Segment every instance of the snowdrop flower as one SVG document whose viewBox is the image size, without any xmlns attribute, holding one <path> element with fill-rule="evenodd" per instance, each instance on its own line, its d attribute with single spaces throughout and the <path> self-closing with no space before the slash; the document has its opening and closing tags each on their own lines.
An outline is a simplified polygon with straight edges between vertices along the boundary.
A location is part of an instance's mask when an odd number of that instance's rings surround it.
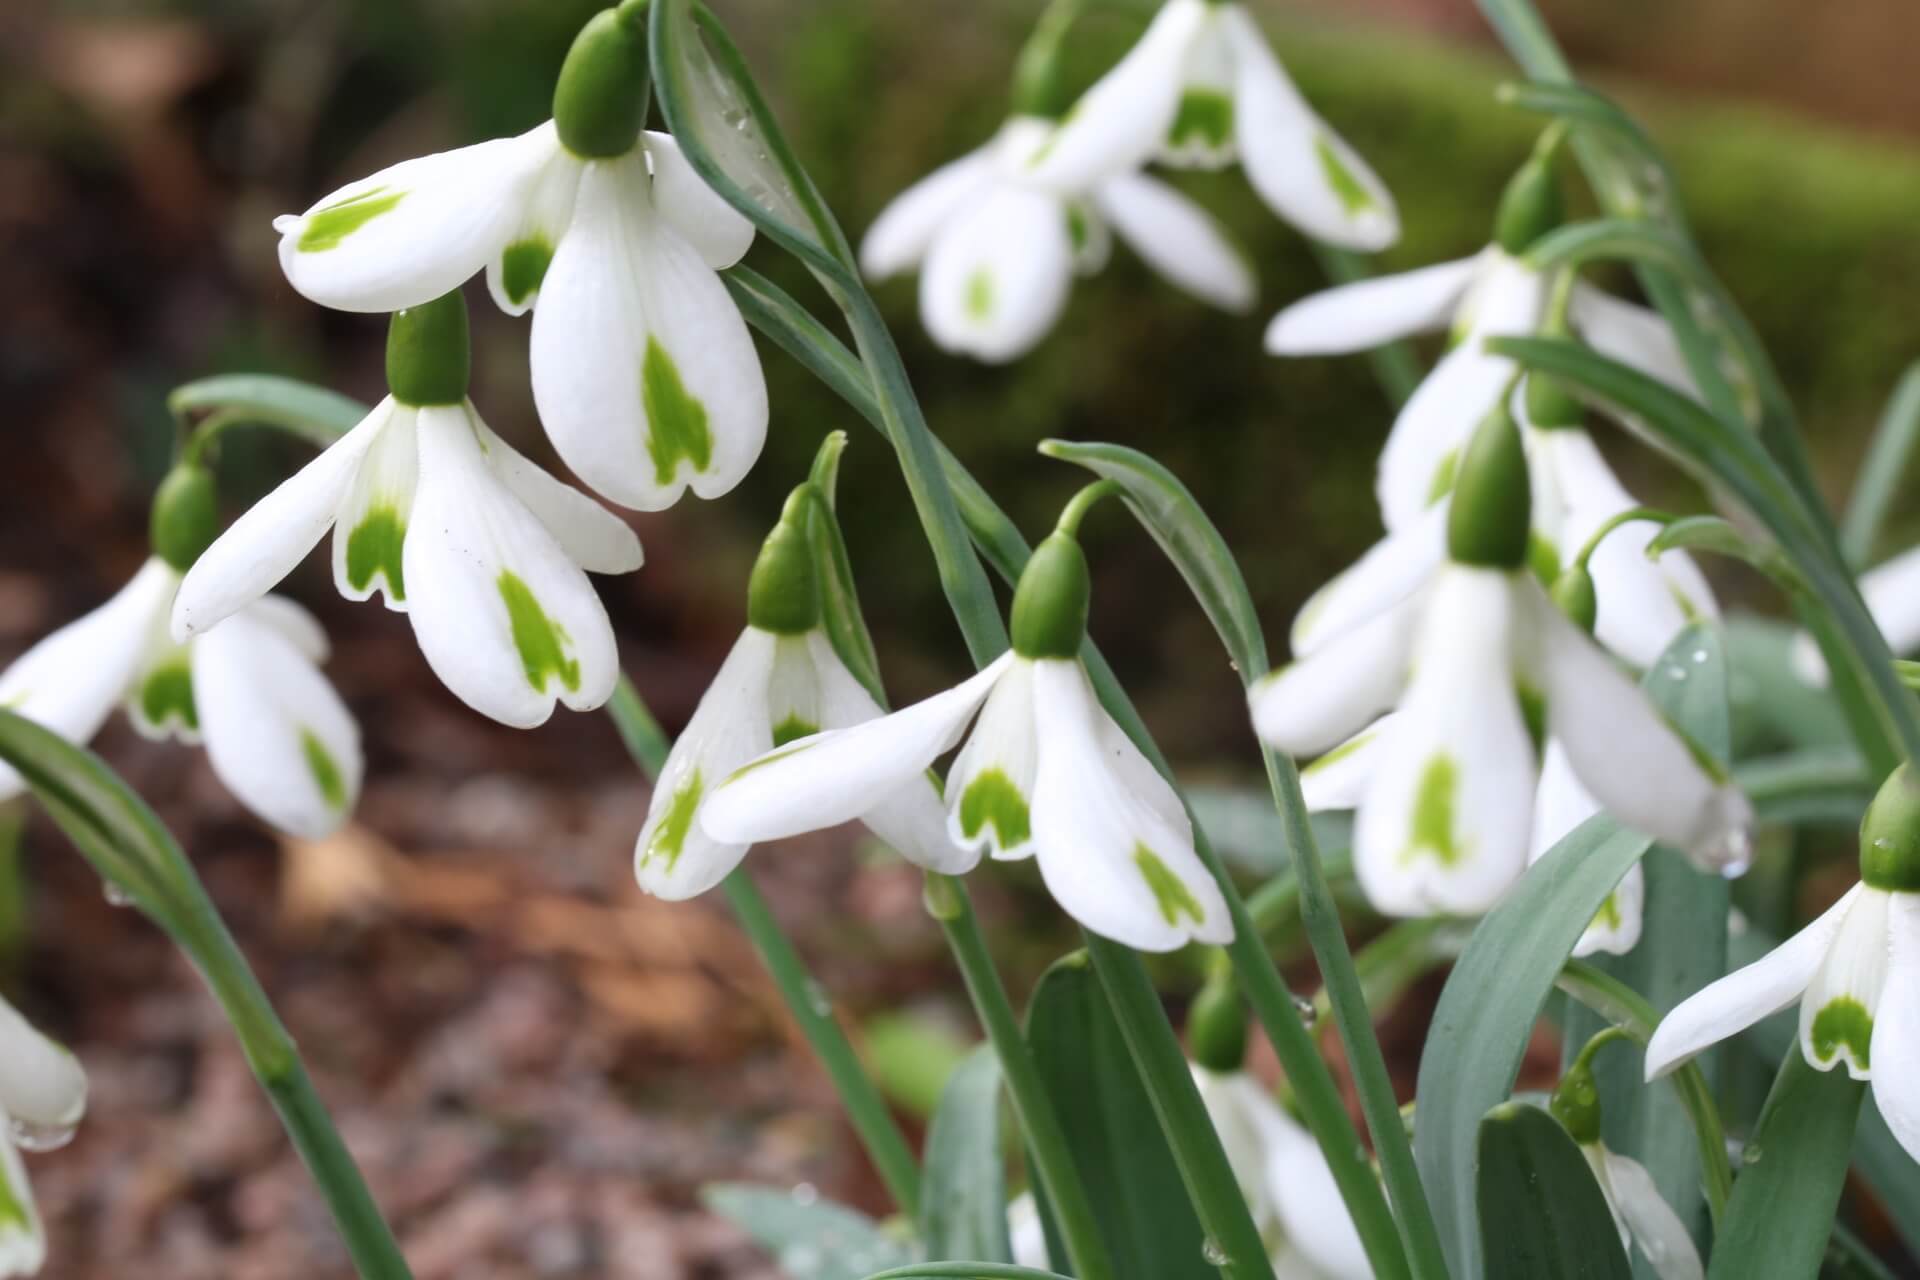
<svg viewBox="0 0 1920 1280">
<path fill-rule="evenodd" d="M 1332 288 L 1292 304 L 1275 317 L 1265 334 L 1268 351 L 1283 356 L 1336 354 L 1367 349 L 1411 334 L 1450 327 L 1452 345 L 1399 412 L 1381 457 L 1376 486 L 1387 529 L 1399 531 L 1451 488 L 1455 467 L 1470 432 L 1512 385 L 1518 366 L 1484 348 L 1486 339 L 1543 333 L 1548 321 L 1549 280 L 1520 256 L 1533 241 L 1559 223 L 1560 211 L 1550 172 L 1537 157 L 1521 169 L 1503 198 L 1496 242 L 1472 257 Z M 1576 281 L 1566 315 L 1574 331 L 1595 350 L 1686 390 L 1692 386 L 1671 333 L 1659 315 Z"/>
<path fill-rule="evenodd" d="M 1295 632 L 1296 662 L 1260 681 L 1249 693 L 1256 729 L 1267 742 L 1298 756 L 1327 755 L 1305 772 L 1312 799 L 1346 798 L 1356 808 L 1356 871 L 1372 903 L 1387 915 L 1480 914 L 1495 904 L 1524 868 L 1534 837 L 1534 796 L 1541 777 L 1537 743 L 1557 741 L 1579 783 L 1624 824 L 1687 851 L 1702 865 L 1726 871 L 1745 862 L 1751 807 L 1735 788 L 1714 773 L 1591 639 L 1562 614 L 1527 568 L 1529 508 L 1526 466 L 1517 425 L 1500 405 L 1473 437 L 1450 505 L 1429 514 L 1404 538 L 1392 538 L 1307 610 Z M 1444 529 L 1444 555 L 1434 556 L 1431 539 Z"/>
<path fill-rule="evenodd" d="M 1171 186 L 1136 172 L 1100 178 L 1083 195 L 1063 196 L 1028 180 L 1028 164 L 1052 133 L 1052 123 L 1037 116 L 1015 115 L 988 144 L 942 167 L 898 196 L 878 217 L 861 246 L 861 269 L 877 281 L 921 265 L 920 305 L 924 325 L 943 348 L 997 363 L 1026 353 L 1052 327 L 1064 306 L 1073 273 L 1091 273 L 1103 266 L 1114 231 L 1167 280 L 1217 307 L 1240 313 L 1251 307 L 1257 288 L 1251 267 L 1217 221 Z"/>
<path fill-rule="evenodd" d="M 1861 826 L 1861 882 L 1812 923 L 1763 958 L 1709 985 L 1671 1011 L 1658 1027 L 1645 1053 L 1648 1080 L 1670 1072 L 1693 1056 L 1799 1000 L 1800 1046 L 1806 1063 L 1823 1072 L 1844 1064 L 1851 1078 L 1871 1082 L 1875 1101 L 1889 1127 L 1909 1155 L 1920 1161 L 1920 969 L 1920 781 L 1904 763 L 1882 785 Z"/>
<path fill-rule="evenodd" d="M 531 727 L 547 720 L 557 700 L 578 711 L 599 707 L 611 696 L 619 673 L 611 624 L 585 573 L 635 570 L 643 559 L 638 539 L 622 520 L 528 461 L 488 428 L 466 397 L 469 355 L 464 304 L 457 293 L 394 315 L 388 345 L 389 394 L 359 424 L 237 520 L 192 566 L 172 603 L 172 635 L 181 642 L 213 631 L 290 572 L 331 528 L 335 585 L 350 600 L 382 594 L 388 609 L 407 612 L 421 650 L 437 676 L 467 705 L 511 727 Z"/>
<path fill-rule="evenodd" d="M 1170 951 L 1194 940 L 1224 944 L 1234 931 L 1219 888 L 1195 851 L 1190 822 L 1176 794 L 1099 704 L 1078 655 L 1084 639 L 1089 590 L 1086 561 L 1073 535 L 1079 504 L 1037 549 L 1015 592 L 1011 650 L 959 686 L 876 720 L 799 739 L 741 768 L 709 796 L 699 818 L 709 839 L 738 844 L 781 838 L 859 818 L 919 776 L 975 726 L 948 775 L 945 792 L 954 844 L 1001 859 L 1037 858 L 1042 879 L 1057 902 L 1085 928 L 1143 951 Z"/>
<path fill-rule="evenodd" d="M 650 511 L 669 507 L 690 487 L 703 498 L 720 497 L 740 482 L 762 450 L 769 415 L 764 378 L 744 321 L 715 271 L 742 258 L 753 238 L 752 225 L 703 183 L 668 135 L 640 130 L 648 101 L 643 4 L 630 1 L 587 22 L 561 70 L 552 120 L 524 134 L 406 161 L 327 195 L 304 214 L 278 219 L 282 271 L 299 292 L 324 306 L 382 313 L 421 305 L 454 290 L 484 267 L 493 299 L 511 315 L 534 309 L 530 356 L 535 405 L 558 454 L 589 486 L 621 505 Z"/>
<path fill-rule="evenodd" d="M 1906 655 L 1920 648 L 1920 546 L 1895 556 L 1860 575 L 1858 585 L 1868 609 L 1893 655 Z M 1803 682 L 1814 687 L 1826 687 L 1830 677 L 1825 661 L 1812 637 L 1803 633 L 1796 635 L 1791 655 L 1793 669 Z"/>
<path fill-rule="evenodd" d="M 42 639 L 0 674 L 0 704 L 78 744 L 92 739 L 119 703 L 142 736 L 205 745 L 215 775 L 251 812 L 283 831 L 308 838 L 324 836 L 342 823 L 357 801 L 364 768 L 358 726 L 319 668 L 329 654 L 326 634 L 309 612 L 282 596 L 253 600 L 217 629 L 181 644 L 168 635 L 167 618 L 182 571 L 212 532 L 215 505 L 211 475 L 191 464 L 172 472 L 155 502 L 155 555 L 105 604 Z M 0 798 L 20 793 L 26 784 L 13 769 L 0 764 Z"/>
<path fill-rule="evenodd" d="M 8 1003 L 0 998 L 0 1122 L 5 1123 L 0 1135 L 0 1277 L 32 1275 L 40 1272 L 47 1250 L 43 1228 L 19 1152 L 50 1150 L 66 1144 L 85 1112 L 87 1085 L 85 1074 L 71 1053 L 36 1030 Z"/>
<path fill-rule="evenodd" d="M 715 840 L 698 823 L 703 803 L 714 786 L 757 757 L 819 732 L 874 721 L 884 712 L 837 654 L 823 626 L 805 523 L 814 517 L 815 490 L 805 485 L 791 497 L 779 523 L 766 540 L 750 581 L 748 623 L 667 759 L 635 848 L 635 872 L 642 889 L 666 899 L 685 899 L 712 888 L 741 862 L 750 842 Z M 943 874 L 961 874 L 977 864 L 979 853 L 956 845 L 949 837 L 939 791 L 927 773 L 917 771 L 861 816 L 876 834 L 915 863 Z"/>
<path fill-rule="evenodd" d="M 1060 191 L 1083 191 L 1156 158 L 1175 165 L 1221 167 L 1238 155 L 1256 192 L 1277 215 L 1315 239 L 1368 252 L 1386 247 L 1398 237 L 1398 219 L 1391 196 L 1364 161 L 1309 106 L 1287 76 L 1249 12 L 1230 0 L 1168 0 L 1134 48 L 1080 99 L 1033 163 L 1034 180 Z"/>
</svg>

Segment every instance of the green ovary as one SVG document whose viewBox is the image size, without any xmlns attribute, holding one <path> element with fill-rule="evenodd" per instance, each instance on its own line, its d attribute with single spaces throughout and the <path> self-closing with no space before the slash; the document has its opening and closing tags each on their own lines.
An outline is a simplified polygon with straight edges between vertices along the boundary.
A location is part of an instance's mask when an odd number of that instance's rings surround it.
<svg viewBox="0 0 1920 1280">
<path fill-rule="evenodd" d="M 394 603 L 404 602 L 403 546 L 407 528 L 396 507 L 382 506 L 369 509 L 350 533 L 346 553 L 346 575 L 349 584 L 355 592 L 369 593 L 375 577 L 384 577 L 386 593 Z"/>
<path fill-rule="evenodd" d="M 384 187 L 376 187 L 317 211 L 309 217 L 296 247 L 300 252 L 315 253 L 335 249 L 348 237 L 371 221 L 395 208 L 405 196 L 405 192 L 382 193 L 388 190 Z"/>
<path fill-rule="evenodd" d="M 1327 182 L 1346 213 L 1351 216 L 1363 213 L 1374 206 L 1375 199 L 1325 138 L 1316 138 L 1315 153 Z"/>
<path fill-rule="evenodd" d="M 344 776 L 335 760 L 319 737 L 309 730 L 301 730 L 301 748 L 307 767 L 326 805 L 337 811 L 346 807 L 348 797 Z"/>
<path fill-rule="evenodd" d="M 1825 1004 L 1816 1015 L 1810 1030 L 1811 1044 L 1821 1066 L 1831 1066 L 1843 1049 L 1855 1066 L 1862 1071 L 1870 1070 L 1870 1051 L 1874 1022 L 1873 1017 L 1860 1002 L 1850 997 L 1838 997 Z"/>
<path fill-rule="evenodd" d="M 1411 840 L 1402 855 L 1402 862 L 1410 862 L 1424 854 L 1449 867 L 1460 864 L 1467 852 L 1454 841 L 1454 828 L 1459 777 L 1457 767 L 1449 757 L 1437 755 L 1430 761 L 1420 779 L 1413 808 Z"/>
<path fill-rule="evenodd" d="M 539 288 L 553 256 L 553 246 L 544 236 L 536 235 L 506 246 L 501 261 L 501 284 L 511 303 L 518 306 Z"/>
<path fill-rule="evenodd" d="M 642 362 L 642 401 L 648 424 L 647 450 L 655 465 L 655 483 L 665 485 L 672 483 L 682 460 L 688 461 L 696 472 L 705 472 L 712 462 L 713 440 L 704 405 L 688 392 L 669 353 L 651 336 Z"/>
<path fill-rule="evenodd" d="M 666 811 L 647 843 L 643 861 L 650 863 L 657 858 L 665 861 L 667 871 L 672 872 L 683 851 L 703 794 L 703 775 L 697 769 L 690 778 L 674 792 Z"/>
<path fill-rule="evenodd" d="M 989 823 L 993 826 L 997 845 L 1003 851 L 1025 844 L 1031 837 L 1029 808 L 1023 794 L 1006 773 L 997 767 L 981 771 L 971 780 L 961 798 L 959 816 L 962 832 L 969 839 L 976 838 Z"/>
<path fill-rule="evenodd" d="M 1188 888 L 1165 864 L 1161 859 L 1143 844 L 1137 844 L 1133 855 L 1135 863 L 1152 892 L 1167 924 L 1176 926 L 1180 915 L 1185 914 L 1197 924 L 1204 922 L 1204 910 Z"/>
<path fill-rule="evenodd" d="M 773 745 L 776 749 L 786 746 L 795 741 L 812 735 L 819 732 L 819 727 L 796 714 L 790 714 L 773 728 Z"/>
<path fill-rule="evenodd" d="M 197 731 L 199 727 L 194 699 L 191 671 L 186 659 L 182 657 L 151 669 L 142 682 L 139 699 L 142 716 L 152 726 L 163 730 L 172 722 L 187 731 Z"/>
<path fill-rule="evenodd" d="M 1193 143 L 1215 152 L 1224 148 L 1230 143 L 1234 121 L 1234 103 L 1226 93 L 1210 89 L 1190 89 L 1183 94 L 1174 119 L 1168 130 L 1167 141 L 1170 148 L 1181 149 Z"/>
<path fill-rule="evenodd" d="M 497 580 L 497 586 L 508 612 L 513 642 L 521 658 L 526 676 L 532 688 L 544 692 L 550 679 L 557 679 L 568 691 L 577 691 L 580 685 L 579 661 L 567 657 L 565 651 L 569 638 L 564 628 L 548 617 L 527 585 L 512 572 L 503 570 Z"/>
</svg>

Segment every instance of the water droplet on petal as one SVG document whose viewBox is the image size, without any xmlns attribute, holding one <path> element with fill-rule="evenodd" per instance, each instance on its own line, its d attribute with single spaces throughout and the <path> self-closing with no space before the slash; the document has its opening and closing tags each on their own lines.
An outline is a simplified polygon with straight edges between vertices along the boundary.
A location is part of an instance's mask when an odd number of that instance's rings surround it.
<svg viewBox="0 0 1920 1280">
<path fill-rule="evenodd" d="M 77 1123 L 51 1124 L 31 1122 L 11 1117 L 8 1122 L 11 1139 L 16 1147 L 29 1152 L 48 1152 L 62 1148 L 72 1141 L 77 1129 Z"/>
</svg>

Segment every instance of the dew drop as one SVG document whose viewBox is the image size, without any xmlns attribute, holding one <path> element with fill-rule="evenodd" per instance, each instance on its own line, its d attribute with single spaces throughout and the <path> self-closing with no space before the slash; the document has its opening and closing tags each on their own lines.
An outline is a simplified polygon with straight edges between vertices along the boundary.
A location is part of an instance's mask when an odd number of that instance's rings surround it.
<svg viewBox="0 0 1920 1280">
<path fill-rule="evenodd" d="M 1209 1264 L 1216 1267 L 1225 1267 L 1230 1264 L 1231 1259 L 1224 1248 L 1216 1241 L 1210 1237 L 1203 1240 L 1202 1253 L 1204 1260 Z"/>
<path fill-rule="evenodd" d="M 1720 875 L 1725 879 L 1731 880 L 1741 877 L 1750 869 L 1753 859 L 1752 842 L 1748 830 L 1743 826 L 1736 826 L 1727 832 L 1721 843 L 1722 857 L 1719 868 Z"/>
<path fill-rule="evenodd" d="M 1294 995 L 1292 1001 L 1296 1012 L 1304 1024 L 1310 1027 L 1317 1021 L 1318 1011 L 1316 1003 L 1312 1000 L 1302 996 Z"/>
<path fill-rule="evenodd" d="M 1744 1148 L 1741 1154 L 1741 1164 L 1750 1166 L 1759 1163 L 1764 1155 L 1759 1142 L 1749 1142 Z"/>
<path fill-rule="evenodd" d="M 1708 660 L 1709 654 L 1704 648 L 1700 648 L 1693 651 L 1691 656 L 1692 661 L 1696 664 L 1703 664 Z"/>
<path fill-rule="evenodd" d="M 810 1280 L 821 1272 L 824 1261 L 822 1252 L 811 1245 L 802 1244 L 791 1246 L 782 1252 L 780 1260 L 783 1267 L 794 1280 Z"/>
<path fill-rule="evenodd" d="M 8 1125 L 11 1138 L 15 1146 L 25 1151 L 38 1153 L 57 1150 L 71 1143 L 77 1129 L 77 1123 L 53 1124 L 31 1122 L 17 1118 L 9 1118 Z"/>
<path fill-rule="evenodd" d="M 808 1006 L 815 1015 L 823 1018 L 832 1016 L 833 1004 L 831 998 L 823 986 L 817 980 L 809 979 L 805 982 L 804 991 Z"/>
<path fill-rule="evenodd" d="M 103 895 L 108 904 L 118 907 L 127 907 L 134 905 L 134 898 L 128 891 L 118 884 L 110 880 L 103 880 Z"/>
<path fill-rule="evenodd" d="M 790 1197 L 794 1204 L 803 1207 L 811 1206 L 819 1200 L 819 1194 L 817 1188 L 809 1182 L 801 1182 L 794 1185 L 790 1193 Z"/>
<path fill-rule="evenodd" d="M 1669 663 L 1664 672 L 1667 678 L 1675 682 L 1684 682 L 1689 675 L 1685 667 Z"/>
</svg>

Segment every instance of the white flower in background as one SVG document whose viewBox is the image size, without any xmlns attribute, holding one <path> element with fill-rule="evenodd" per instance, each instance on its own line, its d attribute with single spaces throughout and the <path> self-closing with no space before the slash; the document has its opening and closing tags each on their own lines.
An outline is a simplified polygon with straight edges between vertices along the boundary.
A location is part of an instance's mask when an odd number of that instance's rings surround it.
<svg viewBox="0 0 1920 1280">
<path fill-rule="evenodd" d="M 1062 196 L 1027 179 L 1028 164 L 1052 133 L 1051 121 L 1016 115 L 985 145 L 934 172 L 899 195 L 877 218 L 861 245 L 862 271 L 879 281 L 921 265 L 920 304 L 923 323 L 942 348 L 997 362 L 1021 356 L 1046 334 L 1064 308 L 1072 275 L 1092 273 L 1104 265 L 1115 231 L 1155 270 L 1177 286 L 1214 306 L 1240 313 L 1251 307 L 1258 287 L 1249 264 L 1216 220 L 1173 187 L 1136 172 L 1100 178 L 1082 195 Z"/>
<path fill-rule="evenodd" d="M 530 355 L 535 405 L 560 457 L 591 487 L 621 505 L 652 511 L 670 506 L 690 487 L 704 499 L 726 494 L 742 479 L 760 454 L 769 417 L 764 377 L 744 321 L 716 272 L 740 260 L 753 240 L 752 225 L 705 185 L 667 134 L 640 131 L 645 81 L 644 36 L 609 9 L 587 24 L 562 70 L 554 120 L 520 135 L 402 162 L 339 189 L 301 215 L 279 218 L 281 264 L 290 283 L 308 299 L 346 311 L 391 312 L 438 299 L 483 269 L 496 302 L 512 315 L 534 309 Z M 598 88 L 643 95 L 628 103 L 567 93 L 611 60 Z"/>
<path fill-rule="evenodd" d="M 87 1077 L 71 1053 L 36 1030 L 7 1002 L 0 998 L 0 1134 L 0 1277 L 38 1274 L 44 1262 L 46 1249 L 44 1232 L 19 1151 L 51 1150 L 67 1142 L 86 1111 Z"/>
<path fill-rule="evenodd" d="M 1033 179 L 1058 191 L 1077 192 L 1155 159 L 1176 165 L 1220 167 L 1238 155 L 1256 192 L 1276 214 L 1312 238 L 1369 252 L 1386 247 L 1398 237 L 1398 217 L 1390 194 L 1368 166 L 1306 103 L 1275 57 L 1254 20 L 1241 4 L 1214 0 L 1168 0 L 1134 48 L 1078 101 L 1033 163 Z"/>
<path fill-rule="evenodd" d="M 1858 584 L 1868 610 L 1894 656 L 1907 655 L 1920 649 L 1920 548 L 1912 548 L 1860 574 Z M 1792 667 L 1803 682 L 1816 687 L 1826 687 L 1830 678 L 1826 663 L 1811 635 L 1797 634 L 1791 654 Z"/>
<path fill-rule="evenodd" d="M 1557 740 L 1549 739 L 1544 754 L 1540 780 L 1534 799 L 1533 827 L 1527 863 L 1536 862 L 1577 827 L 1603 810 L 1575 773 L 1564 748 Z M 1578 959 L 1598 953 L 1625 955 L 1636 946 L 1642 934 L 1646 888 L 1643 866 L 1637 861 L 1606 898 L 1571 952 Z"/>
<path fill-rule="evenodd" d="M 321 837 L 341 825 L 357 800 L 364 768 L 358 726 L 319 668 L 329 648 L 321 626 L 306 610 L 282 596 L 251 600 L 220 627 L 180 644 L 169 638 L 167 619 L 181 573 L 156 555 L 109 602 L 40 640 L 0 675 L 0 704 L 78 744 L 95 736 L 116 704 L 123 704 L 134 727 L 147 737 L 204 744 L 216 776 L 247 808 L 274 827 L 307 838 Z M 18 794 L 26 784 L 12 769 L 0 764 L 0 796 Z"/>
<path fill-rule="evenodd" d="M 1233 925 L 1218 886 L 1194 849 L 1190 821 L 1176 793 L 1100 705 L 1077 654 L 1084 635 L 1087 589 L 1085 561 L 1069 533 L 1057 531 L 1037 549 L 1015 595 L 1013 649 L 957 687 L 863 725 L 806 737 L 742 767 L 709 796 L 699 818 L 710 839 L 742 844 L 782 838 L 860 818 L 922 774 L 975 727 L 949 772 L 945 790 L 952 839 L 962 848 L 1006 859 L 1036 857 L 1043 880 L 1055 900 L 1084 927 L 1142 951 L 1169 951 L 1196 940 L 1223 944 L 1233 937 Z"/>
<path fill-rule="evenodd" d="M 1595 1176 L 1629 1258 L 1637 1247 L 1660 1280 L 1704 1280 L 1705 1270 L 1688 1229 L 1662 1195 L 1648 1170 L 1638 1161 L 1610 1150 L 1602 1139 L 1578 1144 Z"/>
</svg>

